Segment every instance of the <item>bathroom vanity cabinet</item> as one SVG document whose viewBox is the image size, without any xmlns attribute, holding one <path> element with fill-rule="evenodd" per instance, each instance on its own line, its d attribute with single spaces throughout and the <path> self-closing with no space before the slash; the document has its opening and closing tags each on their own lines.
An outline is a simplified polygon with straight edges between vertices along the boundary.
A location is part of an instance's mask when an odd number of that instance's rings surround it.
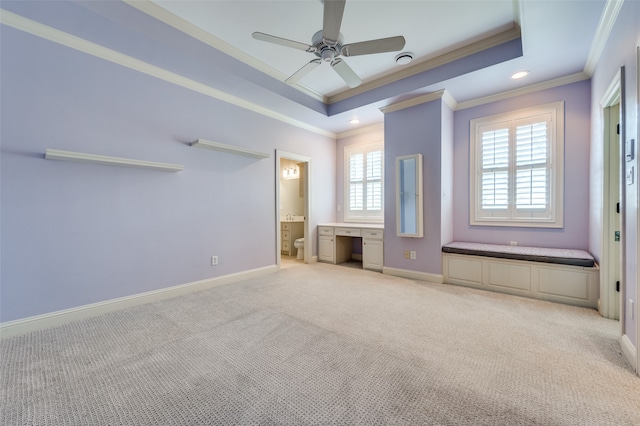
<svg viewBox="0 0 640 426">
<path fill-rule="evenodd" d="M 321 224 L 318 228 L 318 239 L 319 243 L 318 252 L 318 260 L 324 262 L 338 264 L 352 259 L 353 243 L 352 238 L 362 238 L 362 264 L 364 269 L 382 271 L 383 265 L 383 225 L 369 224 L 331 223 L 333 224 Z"/>
<path fill-rule="evenodd" d="M 293 256 L 297 254 L 297 249 L 293 246 L 296 239 L 304 237 L 304 221 L 281 221 L 281 253 L 289 256 Z"/>
</svg>

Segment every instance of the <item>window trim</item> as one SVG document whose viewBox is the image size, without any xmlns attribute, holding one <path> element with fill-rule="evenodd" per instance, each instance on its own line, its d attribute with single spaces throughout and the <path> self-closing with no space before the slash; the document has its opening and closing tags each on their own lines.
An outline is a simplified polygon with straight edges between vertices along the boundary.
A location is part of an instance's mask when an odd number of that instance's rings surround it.
<svg viewBox="0 0 640 426">
<path fill-rule="evenodd" d="M 469 177 L 470 217 L 470 225 L 477 226 L 524 227 L 551 228 L 563 228 L 564 209 L 563 211 L 564 193 L 564 101 L 560 101 L 470 120 L 470 173 Z M 510 198 L 509 217 L 503 216 L 488 216 L 482 214 L 481 202 L 479 166 L 479 147 L 481 140 L 479 133 L 480 127 L 488 126 L 500 122 L 515 122 L 535 115 L 550 114 L 552 126 L 549 130 L 550 145 L 549 152 L 550 159 L 549 190 L 549 206 L 550 212 L 548 217 L 518 217 L 512 205 L 514 200 Z M 514 144 L 510 137 L 510 147 Z"/>
<path fill-rule="evenodd" d="M 381 139 L 377 141 L 347 145 L 344 147 L 343 156 L 343 168 L 344 172 L 343 179 L 343 190 L 344 222 L 377 223 L 384 223 L 384 201 L 385 193 L 384 188 L 385 184 L 384 143 Z M 350 208 L 350 156 L 357 153 L 365 153 L 377 150 L 382 151 L 382 157 L 381 161 L 382 169 L 381 181 L 382 197 L 382 206 L 379 214 L 374 215 L 370 214 L 358 214 L 358 212 L 353 212 Z"/>
</svg>

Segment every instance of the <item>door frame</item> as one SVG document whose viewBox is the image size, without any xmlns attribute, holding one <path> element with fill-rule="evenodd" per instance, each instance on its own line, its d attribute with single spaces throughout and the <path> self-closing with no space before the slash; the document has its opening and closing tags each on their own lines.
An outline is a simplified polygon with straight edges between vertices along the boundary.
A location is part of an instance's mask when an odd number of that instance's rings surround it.
<svg viewBox="0 0 640 426">
<path fill-rule="evenodd" d="M 280 215 L 280 189 L 281 159 L 293 160 L 301 163 L 305 163 L 304 171 L 304 175 L 300 174 L 302 179 L 304 176 L 304 215 L 305 219 L 304 224 L 304 263 L 310 263 L 312 258 L 311 250 L 312 246 L 310 229 L 311 217 L 311 191 L 312 187 L 311 182 L 311 158 L 306 156 L 281 150 L 276 150 L 275 178 L 276 198 L 275 202 L 276 242 L 276 264 L 280 269 L 281 265 L 281 233 L 280 228 L 281 224 Z"/>
<path fill-rule="evenodd" d="M 610 227 L 611 204 L 614 195 L 609 192 L 611 175 L 610 166 L 610 153 L 609 144 L 611 131 L 608 108 L 620 104 L 620 122 L 621 134 L 617 139 L 622 141 L 623 118 L 622 113 L 622 92 L 621 88 L 622 70 L 618 70 L 603 97 L 600 103 L 601 116 L 604 124 L 602 136 L 603 150 L 603 177 L 602 185 L 603 195 L 602 218 L 602 238 L 601 242 L 602 256 L 600 275 L 600 296 L 599 307 L 600 313 L 603 317 L 613 319 L 616 311 L 614 305 L 616 297 L 616 291 L 614 286 L 610 285 L 612 279 L 615 275 L 614 268 L 620 268 L 620 280 L 621 284 L 620 295 L 620 305 L 621 331 L 624 330 L 623 317 L 624 286 L 625 278 L 624 239 L 625 231 L 624 194 L 622 190 L 624 168 L 622 163 L 621 142 L 618 154 L 620 166 L 620 172 L 618 177 L 620 191 L 619 200 L 621 206 L 620 217 L 621 230 L 619 230 L 621 235 L 619 255 L 619 260 L 616 265 L 612 264 L 614 259 L 610 245 L 610 240 L 615 230 Z"/>
<path fill-rule="evenodd" d="M 637 303 L 640 301 L 640 274 L 636 270 L 636 282 L 635 317 L 636 325 L 635 323 L 636 338 L 635 342 L 636 356 L 636 363 L 635 370 L 637 375 L 640 376 L 640 352 L 638 348 L 640 345 L 640 310 Z M 638 119 L 638 113 L 640 113 L 640 44 L 637 45 L 636 80 L 636 87 L 637 91 L 636 96 L 636 139 L 635 143 L 636 157 L 637 158 L 638 143 L 640 138 L 640 119 Z M 640 264 L 640 249 L 637 248 L 640 246 L 640 216 L 636 210 L 636 218 L 637 222 L 636 229 L 636 241 L 638 242 L 636 245 L 636 252 L 637 256 L 636 265 Z M 636 182 L 637 194 L 636 192 L 637 202 L 640 202 L 640 183 Z M 637 169 L 640 162 L 636 159 L 635 164 Z M 639 173 L 636 170 L 635 177 L 636 179 Z"/>
</svg>

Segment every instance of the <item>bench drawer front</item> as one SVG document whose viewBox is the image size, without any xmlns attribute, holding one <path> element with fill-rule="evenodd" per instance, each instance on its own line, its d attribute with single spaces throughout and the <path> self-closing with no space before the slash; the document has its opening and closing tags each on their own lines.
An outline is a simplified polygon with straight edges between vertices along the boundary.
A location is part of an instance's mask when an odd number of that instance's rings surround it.
<svg viewBox="0 0 640 426">
<path fill-rule="evenodd" d="M 342 236 L 360 237 L 361 233 L 359 228 L 348 228 L 336 227 L 335 230 L 335 235 Z"/>
<path fill-rule="evenodd" d="M 528 265 L 516 264 L 512 264 L 505 262 L 488 262 L 488 275 L 487 284 L 490 286 L 495 286 L 515 290 L 521 290 L 527 292 L 531 292 L 531 269 Z"/>
</svg>

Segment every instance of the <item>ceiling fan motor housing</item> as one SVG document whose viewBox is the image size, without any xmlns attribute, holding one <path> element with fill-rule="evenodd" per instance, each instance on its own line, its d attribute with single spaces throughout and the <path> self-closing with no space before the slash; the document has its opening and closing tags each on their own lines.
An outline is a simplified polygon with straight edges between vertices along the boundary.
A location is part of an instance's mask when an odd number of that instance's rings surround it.
<svg viewBox="0 0 640 426">
<path fill-rule="evenodd" d="M 312 45 L 316 48 L 315 55 L 321 59 L 326 62 L 331 62 L 335 58 L 340 56 L 343 43 L 343 36 L 340 32 L 340 34 L 337 41 L 332 44 L 323 38 L 323 30 L 320 30 L 313 35 L 312 40 Z"/>
</svg>

